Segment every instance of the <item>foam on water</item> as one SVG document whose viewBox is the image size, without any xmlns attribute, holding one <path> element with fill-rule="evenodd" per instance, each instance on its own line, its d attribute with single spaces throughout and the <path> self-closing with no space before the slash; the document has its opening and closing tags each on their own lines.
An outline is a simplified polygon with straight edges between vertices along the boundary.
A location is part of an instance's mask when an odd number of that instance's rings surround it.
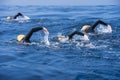
<svg viewBox="0 0 120 80">
<path fill-rule="evenodd" d="M 111 31 L 109 31 L 107 27 L 102 25 L 99 25 L 96 29 L 96 30 L 99 34 L 106 33 L 111 33 Z"/>
<path fill-rule="evenodd" d="M 48 35 L 45 35 L 44 37 L 44 41 L 46 45 L 50 45 L 50 43 L 48 39 Z"/>
</svg>

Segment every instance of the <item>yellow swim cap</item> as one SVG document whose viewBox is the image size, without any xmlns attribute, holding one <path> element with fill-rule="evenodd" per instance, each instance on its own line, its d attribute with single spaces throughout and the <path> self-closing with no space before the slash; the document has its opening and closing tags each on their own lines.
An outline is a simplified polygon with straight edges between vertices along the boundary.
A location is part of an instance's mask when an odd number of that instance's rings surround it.
<svg viewBox="0 0 120 80">
<path fill-rule="evenodd" d="M 17 36 L 17 41 L 22 41 L 23 39 L 24 37 L 25 39 L 25 35 L 22 34 Z"/>
<path fill-rule="evenodd" d="M 89 25 L 84 25 L 81 30 L 84 31 L 90 27 Z"/>
<path fill-rule="evenodd" d="M 10 15 L 9 17 L 8 15 L 7 20 L 11 20 L 12 19 Z"/>
<path fill-rule="evenodd" d="M 64 40 L 68 40 L 69 39 L 68 35 L 67 37 L 63 38 L 65 37 L 58 37 L 59 42 L 60 41 Z"/>
<path fill-rule="evenodd" d="M 64 39 L 65 38 L 59 37 L 58 36 L 58 40 L 60 40 L 60 41 Z"/>
</svg>

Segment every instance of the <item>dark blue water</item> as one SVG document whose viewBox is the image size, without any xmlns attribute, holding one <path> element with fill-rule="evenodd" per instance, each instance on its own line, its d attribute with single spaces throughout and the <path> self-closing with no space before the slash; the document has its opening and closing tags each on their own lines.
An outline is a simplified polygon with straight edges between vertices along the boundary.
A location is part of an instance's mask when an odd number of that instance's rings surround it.
<svg viewBox="0 0 120 80">
<path fill-rule="evenodd" d="M 0 61 L 0 80 L 120 80 L 120 10 L 120 6 L 73 6 L 69 7 L 59 6 L 0 6 Z M 80 30 L 83 25 L 88 24 L 92 25 L 96 20 L 100 19 L 108 23 L 112 26 L 113 32 L 111 33 L 106 33 L 93 35 L 89 35 L 90 41 L 86 42 L 82 41 L 70 41 L 64 42 L 64 43 L 52 40 L 52 38 L 56 36 L 61 33 L 61 34 L 66 35 L 70 33 L 74 30 Z M 44 44 L 42 41 L 43 37 L 43 32 L 39 32 L 35 33 L 31 40 L 32 40 L 33 43 L 29 45 L 17 44 L 16 39 L 17 35 L 22 34 L 27 34 L 27 33 L 30 29 L 34 27 L 38 27 L 39 26 L 44 26 L 48 29 L 50 33 L 49 40 L 51 44 L 49 46 Z M 13 16 L 18 12 L 20 12 L 30 17 L 32 19 L 25 21 L 6 21 L 5 19 L 8 15 Z"/>
</svg>

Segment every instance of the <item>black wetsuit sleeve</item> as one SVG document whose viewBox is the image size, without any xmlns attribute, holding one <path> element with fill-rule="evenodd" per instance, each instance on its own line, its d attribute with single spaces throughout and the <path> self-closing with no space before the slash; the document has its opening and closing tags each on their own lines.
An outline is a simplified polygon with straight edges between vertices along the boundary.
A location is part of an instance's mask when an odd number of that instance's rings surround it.
<svg viewBox="0 0 120 80">
<path fill-rule="evenodd" d="M 19 13 L 18 13 L 12 18 L 16 19 L 18 16 L 22 16 L 23 18 L 23 14 Z"/>
<path fill-rule="evenodd" d="M 98 21 L 94 23 L 95 24 L 91 27 L 92 29 L 93 31 L 97 25 L 101 24 L 107 26 L 108 24 L 100 20 L 98 20 Z"/>
<path fill-rule="evenodd" d="M 72 39 L 74 35 L 77 35 L 75 34 L 79 35 L 84 36 L 84 34 L 80 32 L 76 31 L 74 32 L 69 35 L 68 34 L 69 39 Z"/>
<path fill-rule="evenodd" d="M 30 42 L 30 39 L 33 33 L 43 29 L 43 27 L 35 27 L 37 28 L 32 28 L 25 37 L 24 40 L 24 42 Z"/>
</svg>

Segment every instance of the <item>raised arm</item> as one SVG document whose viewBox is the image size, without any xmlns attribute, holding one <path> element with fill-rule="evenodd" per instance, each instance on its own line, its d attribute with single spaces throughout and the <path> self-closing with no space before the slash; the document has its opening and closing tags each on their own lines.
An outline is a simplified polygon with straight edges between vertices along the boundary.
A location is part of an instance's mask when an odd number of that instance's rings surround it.
<svg viewBox="0 0 120 80">
<path fill-rule="evenodd" d="M 108 24 L 100 20 L 99 20 L 92 25 L 94 26 L 91 26 L 92 28 L 93 31 L 97 25 L 101 24 L 107 26 Z"/>
<path fill-rule="evenodd" d="M 77 35 L 75 34 L 79 35 L 84 36 L 84 34 L 80 32 L 76 31 L 74 32 L 69 35 L 68 34 L 69 39 L 72 39 L 74 35 Z"/>
<path fill-rule="evenodd" d="M 39 30 L 43 30 L 43 27 L 35 27 L 37 28 L 32 28 L 25 37 L 24 40 L 26 42 L 30 42 L 30 39 L 33 33 L 39 31 Z"/>
<path fill-rule="evenodd" d="M 12 18 L 15 19 L 20 16 L 22 16 L 23 18 L 24 15 L 20 13 L 18 13 Z"/>
</svg>

